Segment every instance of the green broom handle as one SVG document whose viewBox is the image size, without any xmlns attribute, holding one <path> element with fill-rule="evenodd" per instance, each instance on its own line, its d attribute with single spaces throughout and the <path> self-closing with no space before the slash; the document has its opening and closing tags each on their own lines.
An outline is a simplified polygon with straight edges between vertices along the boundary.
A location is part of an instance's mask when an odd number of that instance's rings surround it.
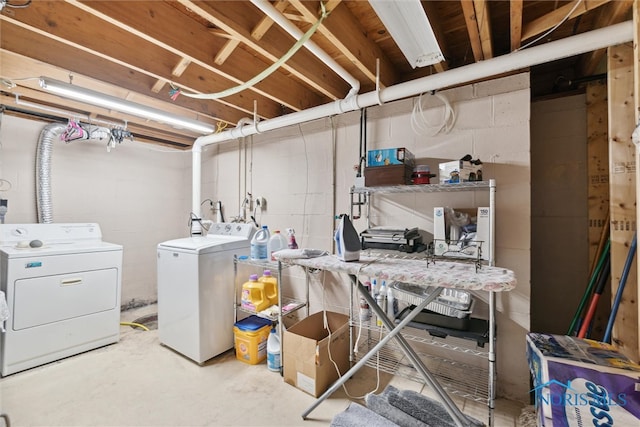
<svg viewBox="0 0 640 427">
<path fill-rule="evenodd" d="M 571 335 L 575 332 L 574 329 L 582 312 L 587 301 L 592 291 L 592 289 L 604 264 L 606 257 L 610 247 L 610 239 L 608 239 L 599 258 L 598 263 L 592 275 L 588 285 L 579 304 L 575 314 L 568 330 L 567 335 Z"/>
</svg>

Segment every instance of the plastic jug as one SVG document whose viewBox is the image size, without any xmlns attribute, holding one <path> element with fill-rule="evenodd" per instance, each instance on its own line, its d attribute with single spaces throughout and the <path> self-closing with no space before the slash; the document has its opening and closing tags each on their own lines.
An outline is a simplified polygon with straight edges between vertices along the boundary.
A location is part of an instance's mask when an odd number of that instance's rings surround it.
<svg viewBox="0 0 640 427">
<path fill-rule="evenodd" d="M 255 233 L 251 241 L 250 250 L 251 259 L 259 261 L 269 261 L 268 250 L 268 244 L 270 237 L 270 233 L 267 226 L 265 224 L 262 228 Z"/>
<path fill-rule="evenodd" d="M 267 296 L 265 290 L 265 283 L 258 280 L 258 276 L 254 274 L 249 277 L 249 281 L 244 283 L 242 286 L 241 303 L 241 307 L 244 309 L 255 312 L 259 312 L 271 306 L 271 301 Z"/>
<path fill-rule="evenodd" d="M 280 341 L 278 333 L 275 327 L 272 328 L 267 341 L 267 366 L 270 371 L 280 372 L 281 368 L 281 362 Z"/>
<path fill-rule="evenodd" d="M 270 270 L 264 270 L 262 275 L 259 279 L 260 282 L 264 283 L 264 291 L 266 298 L 270 300 L 270 305 L 278 305 L 278 285 L 277 278 L 273 276 Z"/>
<path fill-rule="evenodd" d="M 287 239 L 281 234 L 279 230 L 275 230 L 273 236 L 272 234 L 269 240 L 268 245 L 269 258 L 272 262 L 277 260 L 273 257 L 273 253 L 283 249 L 287 249 Z"/>
</svg>

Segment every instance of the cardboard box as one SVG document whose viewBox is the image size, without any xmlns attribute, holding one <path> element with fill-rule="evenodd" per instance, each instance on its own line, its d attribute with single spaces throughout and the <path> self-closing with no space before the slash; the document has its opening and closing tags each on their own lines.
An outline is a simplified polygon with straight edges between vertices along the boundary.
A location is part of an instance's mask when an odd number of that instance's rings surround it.
<svg viewBox="0 0 640 427">
<path fill-rule="evenodd" d="M 318 312 L 300 321 L 285 331 L 283 338 L 283 371 L 284 381 L 315 397 L 321 396 L 338 378 L 337 370 L 329 357 L 329 345 L 332 358 L 338 366 L 340 373 L 344 374 L 349 368 L 349 319 L 347 315 L 326 311 L 328 330 L 324 326 L 324 312 Z M 329 337 L 329 329 L 331 333 L 331 341 Z"/>
<path fill-rule="evenodd" d="M 413 168 L 409 165 L 389 165 L 391 166 L 366 167 L 364 171 L 365 182 L 365 186 L 369 187 L 382 186 L 404 185 L 411 184 L 411 176 L 413 172 Z"/>
<path fill-rule="evenodd" d="M 439 164 L 439 180 L 440 184 L 473 181 L 483 181 L 482 169 L 482 165 L 475 165 L 468 161 L 457 160 Z"/>
<path fill-rule="evenodd" d="M 455 258 L 478 258 L 478 253 L 480 253 L 479 259 L 489 260 L 490 230 L 490 207 L 479 207 L 476 209 L 463 209 L 455 208 L 454 211 L 467 214 L 471 218 L 475 218 L 476 231 L 474 234 L 465 232 L 461 230 L 457 239 L 451 240 L 450 232 L 447 228 L 445 217 L 445 207 L 434 207 L 434 219 L 433 217 L 434 231 L 433 235 L 434 243 L 434 255 Z"/>
<path fill-rule="evenodd" d="M 413 167 L 415 162 L 415 157 L 410 151 L 405 148 L 390 148 L 384 149 L 369 150 L 367 153 L 367 167 L 377 167 L 382 166 L 406 164 Z"/>
<path fill-rule="evenodd" d="M 534 394 L 538 416 L 538 423 L 545 426 L 612 425 L 628 426 L 633 425 L 640 425 L 640 365 L 635 364 L 616 350 L 614 346 L 596 341 L 567 336 L 533 333 L 528 333 L 527 338 L 527 357 L 532 375 L 534 387 L 530 392 Z"/>
</svg>

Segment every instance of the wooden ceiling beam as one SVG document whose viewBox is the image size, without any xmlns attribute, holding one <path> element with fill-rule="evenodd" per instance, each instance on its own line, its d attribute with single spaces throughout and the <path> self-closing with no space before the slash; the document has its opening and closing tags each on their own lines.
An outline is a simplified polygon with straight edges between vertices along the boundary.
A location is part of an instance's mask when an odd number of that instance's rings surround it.
<svg viewBox="0 0 640 427">
<path fill-rule="evenodd" d="M 395 69 L 379 46 L 366 37 L 366 33 L 345 4 L 338 4 L 330 13 L 329 17 L 320 24 L 318 32 L 326 38 L 367 78 L 372 82 L 376 82 L 376 60 L 380 59 L 380 81 L 383 86 L 389 86 L 396 82 L 398 78 Z M 315 22 L 318 18 L 318 3 L 298 0 L 290 0 L 291 5 L 298 11 L 310 22 Z"/>
<path fill-rule="evenodd" d="M 493 58 L 493 42 L 491 34 L 491 28 L 490 13 L 487 0 L 473 0 L 476 19 L 480 36 L 480 40 L 484 60 Z"/>
<path fill-rule="evenodd" d="M 251 37 L 256 40 L 261 40 L 265 33 L 270 29 L 274 22 L 270 17 L 264 16 L 258 24 L 252 29 L 251 33 Z M 285 0 L 279 0 L 274 3 L 274 8 L 280 12 L 284 11 L 288 5 L 288 2 Z"/>
<path fill-rule="evenodd" d="M 225 29 L 214 30 L 200 24 L 192 18 L 182 13 L 176 13 L 176 8 L 166 2 L 152 1 L 119 2 L 107 1 L 87 1 L 67 0 L 79 8 L 97 16 L 113 25 L 163 49 L 190 60 L 211 73 L 229 80 L 224 89 L 244 83 L 255 76 L 255 70 L 262 70 L 271 65 L 261 58 L 241 49 L 235 50 L 231 56 L 227 57 L 221 66 L 214 63 L 215 55 L 223 49 L 225 43 L 220 36 L 230 40 L 243 40 Z M 294 111 L 302 110 L 321 103 L 325 98 L 309 92 L 306 86 L 290 78 L 288 74 L 278 70 L 266 79 L 250 88 L 240 95 L 252 102 L 257 98 L 262 114 L 266 117 L 270 116 L 266 110 L 268 103 L 260 101 L 260 96 L 266 97 L 278 105 L 283 105 Z"/>
<path fill-rule="evenodd" d="M 217 53 L 214 58 L 214 63 L 218 65 L 223 65 L 225 61 L 229 58 L 236 48 L 239 46 L 240 42 L 239 40 L 228 40 L 222 48 Z"/>
<path fill-rule="evenodd" d="M 64 70 L 63 76 L 77 73 L 94 79 L 86 87 L 116 96 L 125 97 L 128 92 L 145 93 L 150 96 L 143 98 L 147 103 L 150 97 L 162 103 L 156 107 L 165 111 L 172 111 L 172 106 L 188 108 L 214 120 L 221 120 L 235 123 L 247 114 L 219 103 L 214 103 L 182 97 L 171 103 L 165 94 L 155 94 L 147 89 L 155 83 L 156 79 L 146 74 L 136 72 L 121 65 L 100 57 L 96 57 L 67 44 L 44 38 L 40 35 L 16 25 L 3 20 L 2 25 L 2 38 L 0 38 L 0 46 L 4 51 L 13 53 L 17 56 L 30 58 L 50 66 L 41 68 L 31 66 L 15 69 L 16 74 L 11 76 L 7 75 L 10 70 L 8 61 L 3 61 L 1 72 L 3 76 L 14 78 L 25 78 L 25 70 L 28 70 L 28 77 L 43 75 L 55 78 L 56 70 Z M 110 85 L 97 85 L 95 81 L 103 81 Z M 121 93 L 122 89 L 126 89 L 126 93 Z M 76 79 L 75 84 L 81 85 Z M 68 80 L 64 76 L 62 80 Z"/>
<path fill-rule="evenodd" d="M 88 106 L 80 102 L 68 99 L 63 99 L 57 96 L 41 90 L 35 80 L 18 81 L 16 76 L 21 76 L 24 69 L 28 69 L 37 74 L 45 74 L 55 79 L 63 81 L 68 80 L 68 71 L 61 69 L 53 69 L 42 62 L 0 49 L 0 60 L 3 64 L 3 71 L 4 75 L 15 78 L 18 85 L 10 91 L 13 96 L 3 99 L 3 103 L 8 103 L 10 98 L 14 100 L 10 105 L 20 106 L 15 100 L 15 95 L 19 95 L 20 99 L 70 112 L 70 118 L 83 118 L 80 116 L 88 116 L 111 122 L 115 124 L 126 124 L 129 129 L 133 125 L 143 126 L 147 128 L 153 126 L 155 134 L 172 134 L 171 139 L 189 145 L 200 135 L 187 130 L 178 129 L 142 118 L 94 106 Z M 215 127 L 215 122 L 212 118 L 194 114 L 191 110 L 146 97 L 136 96 L 131 101 L 151 106 L 176 115 L 200 120 Z M 84 87 L 94 87 L 98 90 L 106 93 L 110 85 L 103 83 L 96 82 L 81 75 L 74 74 L 74 83 Z M 115 88 L 109 93 L 113 96 L 124 97 L 126 90 Z M 29 110 L 27 106 L 20 107 Z"/>
<path fill-rule="evenodd" d="M 590 0 L 581 2 L 576 6 L 576 2 L 571 2 L 564 5 L 547 14 L 529 22 L 523 26 L 521 41 L 524 41 L 536 36 L 552 28 L 564 19 L 575 6 L 576 8 L 568 18 L 568 20 L 573 19 L 589 11 L 597 8 L 613 0 Z"/>
<path fill-rule="evenodd" d="M 247 20 L 247 7 L 254 7 L 243 2 L 225 1 L 217 1 L 213 2 L 186 0 L 176 0 L 182 5 L 208 22 L 241 39 L 243 43 L 269 61 L 274 62 L 284 55 L 294 43 L 290 37 L 282 32 L 271 31 L 265 34 L 259 43 L 251 37 L 250 28 L 242 24 Z M 348 92 L 349 86 L 326 66 L 305 49 L 301 49 L 295 55 L 282 65 L 283 69 L 321 94 L 334 100 L 343 98 Z M 288 90 L 288 83 L 283 83 L 283 89 Z M 253 71 L 261 68 L 251 67 Z M 288 82 L 294 82 L 290 77 Z"/>
<path fill-rule="evenodd" d="M 0 14 L 1 20 L 23 28 L 42 36 L 42 43 L 48 43 L 47 39 L 53 40 L 69 45 L 90 55 L 104 59 L 139 73 L 146 74 L 156 80 L 176 81 L 186 92 L 202 93 L 215 92 L 225 89 L 234 84 L 219 76 L 214 80 L 207 81 L 197 78 L 182 78 L 177 81 L 171 73 L 171 68 L 182 58 L 142 39 L 136 38 L 132 41 L 130 33 L 107 22 L 95 15 L 81 11 L 71 4 L 60 2 L 34 2 L 26 9 L 16 9 L 15 18 Z M 248 114 L 253 112 L 253 101 L 239 95 L 233 95 L 224 99 L 214 101 L 231 108 L 236 108 Z M 263 107 L 264 117 L 275 117 L 280 115 L 280 105 L 263 96 L 256 95 Z M 60 58 L 71 63 L 75 62 L 79 68 L 83 65 L 75 58 Z M 124 48 L 136 44 L 137 50 Z M 151 92 L 152 83 L 143 93 Z M 26 48 L 36 50 L 36 46 Z"/>
<path fill-rule="evenodd" d="M 466 0 L 461 0 L 460 2 L 465 20 L 471 46 L 474 56 L 476 62 L 483 60 L 484 56 L 477 18 L 475 9 L 474 2 Z"/>
<path fill-rule="evenodd" d="M 633 4 L 633 0 L 618 0 L 612 2 L 600 10 L 595 22 L 595 28 L 603 28 L 618 23 L 623 22 L 627 17 L 632 9 Z M 581 76 L 590 76 L 594 74 L 606 55 L 607 49 L 599 49 L 582 55 L 576 68 Z"/>
<path fill-rule="evenodd" d="M 523 4 L 523 0 L 510 0 L 510 48 L 511 52 L 515 51 L 519 49 L 521 45 L 522 35 L 522 20 Z"/>
<path fill-rule="evenodd" d="M 436 39 L 445 59 L 438 63 L 432 65 L 436 72 L 443 72 L 449 69 L 449 62 L 447 58 L 451 58 L 450 51 L 446 42 L 447 40 L 442 26 L 441 21 L 438 17 L 437 11 L 433 2 L 424 2 L 423 6 L 435 35 Z"/>
</svg>

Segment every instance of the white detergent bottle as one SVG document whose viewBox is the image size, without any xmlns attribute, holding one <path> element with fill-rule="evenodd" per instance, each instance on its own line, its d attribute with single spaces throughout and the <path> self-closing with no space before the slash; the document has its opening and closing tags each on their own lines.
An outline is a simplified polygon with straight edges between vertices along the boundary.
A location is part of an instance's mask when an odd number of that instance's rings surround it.
<svg viewBox="0 0 640 427">
<path fill-rule="evenodd" d="M 275 230 L 273 234 L 270 237 L 268 244 L 268 249 L 269 257 L 270 261 L 275 261 L 277 260 L 273 257 L 273 253 L 283 249 L 287 249 L 288 245 L 287 240 L 280 232 L 280 230 Z"/>
<path fill-rule="evenodd" d="M 251 241 L 250 248 L 250 254 L 252 260 L 261 261 L 269 261 L 268 250 L 268 244 L 270 237 L 270 233 L 267 226 L 265 224 L 262 228 L 255 233 Z"/>
<path fill-rule="evenodd" d="M 269 335 L 267 342 L 267 368 L 271 371 L 276 372 L 280 372 L 281 368 L 281 361 L 280 342 L 278 333 L 276 328 L 273 326 Z"/>
</svg>

